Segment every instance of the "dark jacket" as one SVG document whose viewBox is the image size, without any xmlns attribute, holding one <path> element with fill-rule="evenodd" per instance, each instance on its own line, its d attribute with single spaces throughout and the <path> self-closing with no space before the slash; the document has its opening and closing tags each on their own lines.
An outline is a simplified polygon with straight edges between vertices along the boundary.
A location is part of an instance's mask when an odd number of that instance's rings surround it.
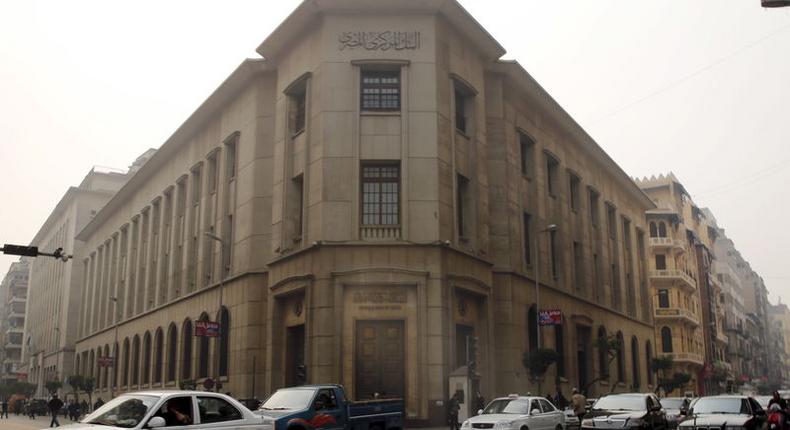
<svg viewBox="0 0 790 430">
<path fill-rule="evenodd" d="M 63 406 L 63 401 L 56 397 L 53 397 L 48 403 L 49 410 L 54 413 L 58 412 Z"/>
</svg>

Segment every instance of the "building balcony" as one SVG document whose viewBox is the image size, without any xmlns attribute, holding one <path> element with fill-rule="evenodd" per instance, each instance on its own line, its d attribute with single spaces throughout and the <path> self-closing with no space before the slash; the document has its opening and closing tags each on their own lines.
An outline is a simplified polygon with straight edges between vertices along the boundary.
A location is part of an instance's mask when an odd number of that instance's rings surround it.
<svg viewBox="0 0 790 430">
<path fill-rule="evenodd" d="M 24 312 L 14 311 L 16 310 L 11 309 L 6 315 L 6 319 L 9 320 L 15 318 L 24 318 L 25 316 Z"/>
<path fill-rule="evenodd" d="M 6 350 L 16 349 L 20 349 L 21 351 L 22 346 L 21 342 L 19 343 L 7 342 L 4 346 Z"/>
<path fill-rule="evenodd" d="M 23 327 L 17 326 L 11 326 L 6 330 L 6 334 L 18 333 L 21 334 L 23 333 Z"/>
<path fill-rule="evenodd" d="M 9 299 L 7 303 L 10 305 L 19 304 L 24 305 L 26 302 L 26 297 L 24 296 L 14 296 Z"/>
<path fill-rule="evenodd" d="M 681 270 L 673 269 L 668 269 L 664 270 L 653 270 L 649 273 L 651 280 L 662 281 L 670 281 L 674 282 L 676 281 L 686 288 L 692 290 L 696 290 L 697 285 L 696 281 L 689 275 Z"/>
<path fill-rule="evenodd" d="M 724 334 L 720 329 L 719 331 L 717 331 L 715 339 L 719 342 L 725 345 L 729 345 L 729 340 L 728 336 Z"/>
<path fill-rule="evenodd" d="M 671 357 L 675 363 L 692 364 L 703 366 L 704 362 L 702 355 L 694 353 L 682 352 L 676 352 L 674 353 L 662 353 L 661 355 L 664 357 Z"/>
<path fill-rule="evenodd" d="M 649 237 L 649 246 L 653 248 L 660 249 L 674 249 L 677 251 L 684 252 L 685 248 L 683 242 L 679 240 L 667 237 Z"/>
<path fill-rule="evenodd" d="M 360 228 L 360 237 L 362 240 L 383 241 L 399 240 L 401 237 L 401 227 L 398 225 L 365 225 Z"/>
<path fill-rule="evenodd" d="M 695 327 L 699 327 L 699 321 L 697 317 L 689 310 L 680 308 L 657 308 L 654 312 L 654 317 L 657 319 L 666 320 L 670 319 L 675 320 L 681 320 Z"/>
</svg>

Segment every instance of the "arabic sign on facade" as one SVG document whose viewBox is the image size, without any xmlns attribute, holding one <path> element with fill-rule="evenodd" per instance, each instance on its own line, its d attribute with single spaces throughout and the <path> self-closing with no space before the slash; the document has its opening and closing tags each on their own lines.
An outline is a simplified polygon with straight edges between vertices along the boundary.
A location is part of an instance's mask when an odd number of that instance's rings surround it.
<svg viewBox="0 0 790 430">
<path fill-rule="evenodd" d="M 357 31 L 342 32 L 339 37 L 340 49 L 347 49 L 362 48 L 368 50 L 379 50 L 386 51 L 391 49 L 398 50 L 415 50 L 420 48 L 420 33 L 416 31 L 409 32 L 389 31 L 373 31 L 371 32 Z"/>
<path fill-rule="evenodd" d="M 195 337 L 218 337 L 219 335 L 220 326 L 218 322 L 204 321 L 195 321 Z"/>
<path fill-rule="evenodd" d="M 114 364 L 114 358 L 112 357 L 98 357 L 97 361 L 99 367 L 112 367 Z"/>
<path fill-rule="evenodd" d="M 560 310 L 541 310 L 539 313 L 539 325 L 543 326 L 550 325 L 562 325 L 562 314 Z"/>
</svg>

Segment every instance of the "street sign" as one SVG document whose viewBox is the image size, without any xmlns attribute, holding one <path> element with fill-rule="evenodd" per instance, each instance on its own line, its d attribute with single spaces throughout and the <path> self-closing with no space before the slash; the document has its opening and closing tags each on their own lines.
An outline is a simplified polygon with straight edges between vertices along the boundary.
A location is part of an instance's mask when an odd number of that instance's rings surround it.
<svg viewBox="0 0 790 430">
<path fill-rule="evenodd" d="M 114 358 L 112 357 L 98 357 L 97 362 L 99 367 L 112 367 L 114 364 Z"/>
<path fill-rule="evenodd" d="M 539 311 L 539 325 L 543 326 L 552 325 L 562 325 L 562 314 L 560 310 L 555 309 L 553 310 L 543 310 Z"/>
<path fill-rule="evenodd" d="M 207 321 L 195 321 L 195 337 L 219 337 L 220 331 L 220 327 L 219 323 L 215 322 Z"/>
<path fill-rule="evenodd" d="M 203 383 L 203 387 L 207 390 L 209 390 L 213 389 L 215 385 L 215 381 L 211 378 L 206 378 Z"/>
</svg>

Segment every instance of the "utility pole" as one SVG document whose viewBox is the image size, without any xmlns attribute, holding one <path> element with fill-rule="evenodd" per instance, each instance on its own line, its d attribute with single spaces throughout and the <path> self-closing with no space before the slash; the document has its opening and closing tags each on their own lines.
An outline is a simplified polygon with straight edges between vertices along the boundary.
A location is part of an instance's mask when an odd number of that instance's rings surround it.
<svg viewBox="0 0 790 430">
<path fill-rule="evenodd" d="M 536 301 L 536 318 L 537 348 L 541 349 L 541 338 L 540 315 L 540 263 L 539 265 L 540 257 L 539 240 L 542 233 L 557 231 L 558 227 L 556 224 L 550 224 L 544 229 L 538 232 L 535 236 L 535 279 Z"/>
<path fill-rule="evenodd" d="M 217 380 L 219 380 L 219 359 L 220 361 L 219 353 L 221 348 L 220 346 L 222 342 L 222 334 L 224 330 L 221 323 L 221 317 L 223 306 L 223 294 L 224 280 L 226 268 L 224 259 L 226 250 L 226 244 L 224 240 L 215 234 L 210 232 L 204 232 L 205 236 L 219 243 L 221 247 L 220 252 L 220 272 L 218 289 L 219 287 L 219 306 L 217 316 L 218 333 L 219 335 L 218 339 L 219 344 L 217 350 L 216 364 Z"/>
</svg>

